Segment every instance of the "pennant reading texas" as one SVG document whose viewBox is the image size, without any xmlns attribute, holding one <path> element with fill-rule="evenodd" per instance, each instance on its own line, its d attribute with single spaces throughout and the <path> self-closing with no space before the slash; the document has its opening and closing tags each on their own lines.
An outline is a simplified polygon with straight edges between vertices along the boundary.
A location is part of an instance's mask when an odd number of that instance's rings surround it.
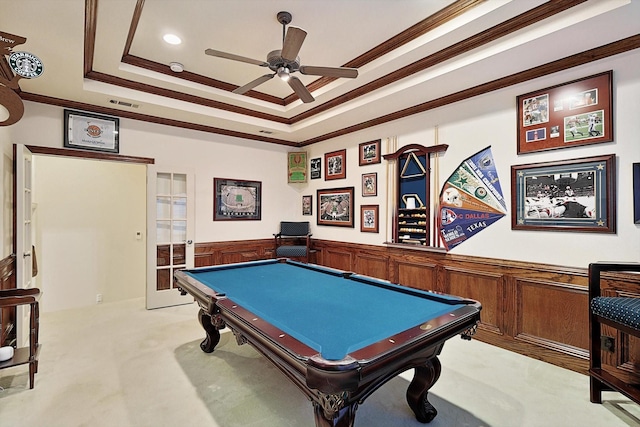
<svg viewBox="0 0 640 427">
<path fill-rule="evenodd" d="M 447 180 L 440 193 L 440 232 L 445 248 L 449 250 L 486 228 L 505 215 L 507 210 L 490 147 L 488 147 L 463 161 Z"/>
</svg>

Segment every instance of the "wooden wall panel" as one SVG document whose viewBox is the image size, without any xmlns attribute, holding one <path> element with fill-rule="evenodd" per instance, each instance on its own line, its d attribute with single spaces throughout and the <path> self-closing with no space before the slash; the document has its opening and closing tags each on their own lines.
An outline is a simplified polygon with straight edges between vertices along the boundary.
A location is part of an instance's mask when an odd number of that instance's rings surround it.
<svg viewBox="0 0 640 427">
<path fill-rule="evenodd" d="M 588 289 L 569 284 L 542 281 L 516 280 L 516 286 L 517 312 L 515 338 L 551 348 L 556 350 L 583 356 L 588 355 L 589 337 Z"/>
<path fill-rule="evenodd" d="M 398 261 L 400 262 L 395 262 L 397 274 L 397 280 L 393 281 L 406 286 L 414 287 L 418 289 L 440 291 L 437 287 L 437 276 L 436 265 L 432 263 L 424 264 L 407 262 L 405 261 Z"/>
<path fill-rule="evenodd" d="M 238 250 L 227 250 L 221 251 L 221 263 L 224 264 L 254 261 L 262 259 L 262 255 L 259 250 L 255 249 L 251 250 L 243 249 Z"/>
<path fill-rule="evenodd" d="M 353 270 L 355 273 L 377 278 L 388 280 L 388 266 L 389 260 L 387 256 L 382 256 L 366 253 L 361 253 L 355 255 L 355 267 Z"/>
<path fill-rule="evenodd" d="M 450 294 L 472 299 L 478 301 L 482 304 L 481 319 L 481 327 L 484 329 L 493 333 L 504 334 L 504 315 L 505 287 L 503 275 L 474 270 L 445 267 L 442 282 L 444 283 L 443 292 Z"/>
<path fill-rule="evenodd" d="M 354 257 L 352 252 L 338 249 L 325 249 L 323 252 L 323 265 L 329 267 L 346 271 L 355 271 L 355 266 L 353 262 Z"/>
<path fill-rule="evenodd" d="M 258 240 L 237 241 L 219 242 L 196 243 L 195 250 L 195 266 L 200 267 L 232 263 L 251 261 L 265 259 L 269 259 L 273 257 L 273 240 L 269 239 L 262 239 Z"/>
</svg>

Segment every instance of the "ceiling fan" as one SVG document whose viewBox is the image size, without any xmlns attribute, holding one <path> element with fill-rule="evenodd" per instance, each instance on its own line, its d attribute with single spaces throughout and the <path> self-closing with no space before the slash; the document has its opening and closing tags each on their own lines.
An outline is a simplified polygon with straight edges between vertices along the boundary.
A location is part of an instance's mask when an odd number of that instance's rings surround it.
<svg viewBox="0 0 640 427">
<path fill-rule="evenodd" d="M 283 46 L 281 50 L 271 51 L 267 56 L 266 62 L 212 49 L 206 49 L 205 53 L 211 56 L 243 62 L 269 68 L 274 74 L 266 74 L 234 90 L 233 93 L 243 94 L 276 76 L 287 82 L 301 100 L 305 103 L 309 103 L 315 100 L 304 84 L 296 77 L 290 74 L 297 72 L 306 75 L 311 75 L 342 78 L 357 78 L 358 70 L 354 68 L 340 67 L 308 66 L 301 64 L 298 54 L 307 34 L 305 30 L 291 26 L 287 30 L 286 26 L 292 21 L 292 15 L 285 11 L 277 13 L 277 20 L 283 25 Z"/>
</svg>

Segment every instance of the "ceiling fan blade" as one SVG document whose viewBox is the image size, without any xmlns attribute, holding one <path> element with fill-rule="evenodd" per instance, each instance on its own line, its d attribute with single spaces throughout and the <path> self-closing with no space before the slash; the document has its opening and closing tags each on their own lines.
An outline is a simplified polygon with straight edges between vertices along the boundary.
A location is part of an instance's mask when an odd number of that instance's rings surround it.
<svg viewBox="0 0 640 427">
<path fill-rule="evenodd" d="M 266 62 L 245 57 L 237 55 L 216 50 L 212 49 L 206 49 L 205 54 L 216 57 L 238 61 L 256 65 L 267 67 L 270 65 Z"/>
<path fill-rule="evenodd" d="M 307 34 L 305 30 L 297 27 L 290 26 L 287 30 L 285 38 L 283 43 L 283 47 L 281 52 L 281 56 L 285 59 L 289 61 L 295 61 L 297 57 L 303 42 Z"/>
<path fill-rule="evenodd" d="M 308 90 L 305 86 L 299 79 L 294 76 L 290 76 L 288 83 L 298 96 L 304 103 L 309 103 L 314 101 L 315 99 Z"/>
<path fill-rule="evenodd" d="M 243 94 L 247 92 L 257 86 L 263 83 L 264 83 L 274 77 L 275 74 L 266 74 L 252 81 L 247 84 L 232 91 L 233 93 L 238 94 Z"/>
<path fill-rule="evenodd" d="M 307 66 L 301 66 L 299 70 L 300 73 L 306 75 L 313 75 L 330 77 L 347 78 L 356 78 L 358 75 L 358 70 L 354 68 L 338 67 Z"/>
</svg>

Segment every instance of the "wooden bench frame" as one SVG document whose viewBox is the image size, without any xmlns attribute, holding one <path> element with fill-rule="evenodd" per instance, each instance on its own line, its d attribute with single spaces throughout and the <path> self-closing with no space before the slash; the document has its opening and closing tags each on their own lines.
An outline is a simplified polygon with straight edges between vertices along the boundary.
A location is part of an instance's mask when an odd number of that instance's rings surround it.
<svg viewBox="0 0 640 427">
<path fill-rule="evenodd" d="M 591 308 L 591 302 L 594 298 L 602 296 L 600 282 L 601 272 L 640 272 L 640 263 L 608 263 L 600 262 L 589 264 L 589 310 L 590 332 L 590 402 L 595 403 L 602 403 L 602 391 L 617 391 L 640 405 L 640 389 L 637 384 L 630 384 L 602 369 L 601 325 L 607 325 L 629 335 L 640 338 L 640 331 L 629 326 L 594 314 Z"/>
</svg>

